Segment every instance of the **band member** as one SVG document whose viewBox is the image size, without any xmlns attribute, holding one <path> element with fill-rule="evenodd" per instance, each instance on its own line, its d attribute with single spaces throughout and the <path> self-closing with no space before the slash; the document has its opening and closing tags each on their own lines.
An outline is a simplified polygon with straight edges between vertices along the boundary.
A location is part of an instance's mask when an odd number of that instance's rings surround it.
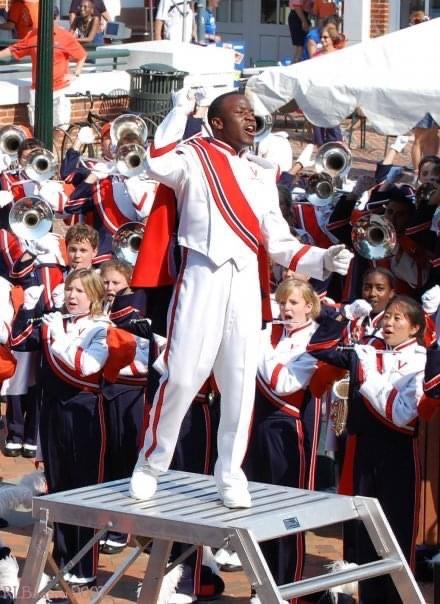
<svg viewBox="0 0 440 604">
<path fill-rule="evenodd" d="M 43 359 L 41 374 L 43 393 L 40 426 L 40 435 L 42 454 L 49 492 L 57 492 L 99 483 L 104 478 L 105 433 L 103 399 L 100 389 L 101 373 L 108 356 L 106 338 L 108 319 L 103 316 L 104 286 L 102 280 L 95 271 L 88 269 L 79 269 L 68 276 L 65 283 L 65 309 L 70 318 L 64 318 L 60 311 L 43 315 L 41 327 L 37 322 L 29 323 L 29 319 L 41 316 L 41 304 L 39 300 L 26 301 L 18 312 L 13 326 L 12 343 L 15 349 L 24 350 L 43 348 Z M 56 523 L 54 537 L 54 560 L 62 568 L 93 537 L 93 529 Z M 76 585 L 92 585 L 96 579 L 98 549 L 94 546 L 65 576 L 66 580 Z"/>
<path fill-rule="evenodd" d="M 411 566 L 415 564 L 415 541 L 418 526 L 420 485 L 420 469 L 417 436 L 418 407 L 423 395 L 423 380 L 427 350 L 422 346 L 425 321 L 423 308 L 408 296 L 396 295 L 385 308 L 382 324 L 383 340 L 373 339 L 371 344 L 354 345 L 354 350 L 339 350 L 335 347 L 342 325 L 337 320 L 322 326 L 315 332 L 308 349 L 311 354 L 334 365 L 348 370 L 350 375 L 349 407 L 347 425 L 348 443 L 340 489 L 344 493 L 374 497 L 378 499 L 404 554 Z M 360 600 L 366 603 L 376 603 L 381 593 L 380 601 L 387 604 L 401 601 L 389 577 L 365 581 L 360 584 Z M 363 563 L 374 559 L 375 551 L 363 527 L 356 534 L 355 558 L 352 562 Z"/>
<path fill-rule="evenodd" d="M 229 507 L 250 507 L 251 501 L 241 464 L 245 453 L 253 404 L 259 332 L 262 316 L 258 257 L 259 253 L 267 285 L 268 262 L 260 255 L 265 248 L 274 261 L 322 279 L 330 271 L 346 272 L 352 254 L 337 245 L 326 250 L 301 245 L 292 235 L 279 210 L 277 192 L 272 169 L 269 174 L 244 151 L 252 145 L 256 129 L 255 115 L 247 98 L 241 94 L 230 93 L 216 98 L 208 110 L 208 121 L 215 138 L 201 138 L 179 145 L 192 104 L 182 98 L 183 106 L 178 104 L 157 129 L 154 144 L 147 151 L 147 160 L 151 176 L 175 191 L 179 222 L 177 239 L 182 251 L 181 267 L 170 306 L 167 345 L 162 356 L 165 368 L 153 405 L 152 413 L 143 448 L 131 480 L 131 495 L 139 499 L 149 499 L 156 492 L 158 472 L 168 470 L 183 418 L 195 396 L 212 371 L 221 394 L 221 415 L 218 437 L 218 457 L 214 472 L 221 499 Z M 148 280 L 142 260 L 148 247 L 148 226 L 153 218 L 154 208 L 148 222 L 133 279 L 134 286 L 145 286 Z M 169 240 L 164 249 L 169 250 Z"/>
<path fill-rule="evenodd" d="M 321 311 L 319 297 L 308 282 L 295 279 L 286 279 L 277 287 L 276 300 L 280 306 L 281 320 L 284 324 L 275 324 L 263 331 L 262 353 L 257 375 L 257 384 L 254 417 L 247 456 L 244 468 L 249 479 L 265 483 L 313 489 L 314 485 L 320 417 L 320 399 L 314 398 L 308 388 L 310 380 L 317 367 L 317 361 L 310 355 L 304 354 L 311 337 L 318 326 L 315 320 Z M 304 534 L 299 534 L 261 543 L 261 548 L 276 583 L 283 584 L 301 579 L 304 562 Z"/>
</svg>

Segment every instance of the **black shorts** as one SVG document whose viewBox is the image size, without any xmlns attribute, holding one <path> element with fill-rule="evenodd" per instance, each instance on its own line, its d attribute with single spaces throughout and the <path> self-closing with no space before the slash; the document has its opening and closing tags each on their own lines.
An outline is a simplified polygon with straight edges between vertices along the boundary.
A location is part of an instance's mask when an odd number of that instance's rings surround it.
<svg viewBox="0 0 440 604">
<path fill-rule="evenodd" d="M 302 28 L 302 24 L 300 19 L 294 10 L 291 10 L 288 17 L 288 24 L 292 42 L 293 46 L 304 46 L 305 38 L 307 34 Z M 309 18 L 307 13 L 304 13 L 306 17 L 308 23 L 310 24 Z"/>
</svg>

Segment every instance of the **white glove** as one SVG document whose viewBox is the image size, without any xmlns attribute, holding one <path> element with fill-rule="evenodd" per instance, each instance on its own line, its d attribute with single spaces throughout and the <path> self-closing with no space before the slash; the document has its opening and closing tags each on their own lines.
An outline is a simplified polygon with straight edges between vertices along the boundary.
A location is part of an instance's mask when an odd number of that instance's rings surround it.
<svg viewBox="0 0 440 604">
<path fill-rule="evenodd" d="M 330 246 L 326 251 L 324 257 L 324 266 L 327 271 L 338 273 L 342 275 L 346 275 L 348 271 L 350 263 L 354 255 L 342 244 Z"/>
<path fill-rule="evenodd" d="M 436 285 L 425 292 L 421 297 L 423 309 L 427 314 L 434 314 L 437 310 L 440 305 L 440 285 Z"/>
<path fill-rule="evenodd" d="M 402 152 L 409 141 L 409 136 L 405 135 L 399 135 L 401 136 L 397 136 L 390 148 L 394 150 L 399 153 L 401 153 Z"/>
<path fill-rule="evenodd" d="M 95 133 L 93 129 L 88 126 L 84 126 L 79 129 L 77 137 L 79 142 L 82 144 L 93 144 L 95 141 Z"/>
<path fill-rule="evenodd" d="M 303 150 L 299 156 L 296 161 L 296 163 L 300 163 L 303 168 L 309 168 L 313 166 L 314 164 L 314 160 L 313 162 L 312 157 L 314 149 L 314 145 L 312 144 L 308 144 Z"/>
<path fill-rule="evenodd" d="M 65 333 L 62 316 L 60 312 L 51 312 L 53 313 L 44 314 L 42 320 L 44 324 L 48 326 L 49 335 L 55 340 L 60 339 L 65 337 Z"/>
<path fill-rule="evenodd" d="M 0 208 L 3 208 L 13 201 L 13 196 L 11 192 L 9 191 L 4 190 L 0 190 Z"/>
<path fill-rule="evenodd" d="M 44 285 L 40 285 L 38 286 L 32 286 L 24 290 L 24 295 L 23 308 L 26 310 L 31 310 L 35 308 L 41 296 L 44 289 Z"/>
<path fill-rule="evenodd" d="M 376 357 L 376 350 L 373 346 L 367 345 L 362 345 L 356 344 L 354 347 L 355 352 L 361 364 L 365 377 L 369 376 L 373 373 L 377 373 L 378 371 Z"/>
<path fill-rule="evenodd" d="M 41 238 L 33 242 L 33 246 L 36 254 L 36 263 L 40 265 L 45 264 L 59 264 L 64 266 L 65 262 L 60 247 L 60 236 L 54 233 L 48 233 Z"/>
<path fill-rule="evenodd" d="M 195 100 L 193 92 L 188 88 L 182 88 L 182 89 L 172 92 L 172 101 L 175 108 L 179 107 L 188 115 L 194 111 L 195 105 Z"/>
<path fill-rule="evenodd" d="M 5 154 L 0 154 L 0 172 L 1 172 L 8 169 L 10 167 L 11 163 L 11 159 L 9 155 Z"/>
<path fill-rule="evenodd" d="M 345 305 L 343 308 L 343 314 L 347 319 L 352 320 L 362 318 L 369 316 L 372 310 L 372 306 L 364 299 L 357 299 L 353 303 Z"/>
<path fill-rule="evenodd" d="M 52 291 L 51 297 L 53 305 L 56 309 L 61 309 L 64 303 L 64 283 L 59 283 Z"/>
<path fill-rule="evenodd" d="M 49 180 L 41 185 L 39 189 L 39 195 L 43 200 L 47 202 L 54 211 L 60 211 L 60 206 L 64 206 L 64 203 L 60 204 L 60 200 L 59 196 L 62 195 L 64 198 L 64 191 L 63 186 L 61 182 L 51 181 Z"/>
<path fill-rule="evenodd" d="M 96 162 L 92 170 L 92 174 L 94 174 L 98 180 L 104 179 L 111 175 L 115 170 L 115 166 L 113 162 L 99 161 L 101 162 Z"/>
</svg>

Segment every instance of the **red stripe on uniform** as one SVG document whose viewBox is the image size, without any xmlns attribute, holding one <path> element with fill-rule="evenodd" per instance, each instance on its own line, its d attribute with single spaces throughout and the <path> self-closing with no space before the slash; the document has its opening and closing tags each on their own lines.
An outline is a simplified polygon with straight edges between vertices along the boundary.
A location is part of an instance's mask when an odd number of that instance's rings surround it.
<svg viewBox="0 0 440 604">
<path fill-rule="evenodd" d="M 274 369 L 271 376 L 270 383 L 270 388 L 275 391 L 277 382 L 280 373 L 283 368 L 283 364 L 277 364 Z"/>
<path fill-rule="evenodd" d="M 74 365 L 75 365 L 75 369 L 81 376 L 81 356 L 83 352 L 83 348 L 79 347 L 78 348 L 75 354 Z"/>
<path fill-rule="evenodd" d="M 305 254 L 311 249 L 311 245 L 303 245 L 296 254 L 292 258 L 288 268 L 293 271 L 296 271 L 297 269 L 298 264 Z"/>
<path fill-rule="evenodd" d="M 397 390 L 393 389 L 387 398 L 385 409 L 385 415 L 388 420 L 391 421 L 393 420 L 393 405 L 397 395 L 398 394 Z"/>
</svg>

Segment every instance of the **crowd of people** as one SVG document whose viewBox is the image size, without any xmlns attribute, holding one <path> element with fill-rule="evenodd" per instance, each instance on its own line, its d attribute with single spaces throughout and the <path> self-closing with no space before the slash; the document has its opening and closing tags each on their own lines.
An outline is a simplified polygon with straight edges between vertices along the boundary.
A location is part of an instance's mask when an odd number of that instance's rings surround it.
<svg viewBox="0 0 440 604">
<path fill-rule="evenodd" d="M 398 138 L 376 170 L 375 180 L 361 179 L 345 187 L 349 161 L 341 173 L 325 177 L 326 183 L 340 187 L 324 198 L 317 194 L 318 175 L 311 173 L 313 145 L 307 147 L 294 162 L 288 141 L 272 132 L 255 148 L 257 126 L 252 98 L 233 91 L 210 102 L 203 132 L 184 138 L 195 109 L 193 96 L 184 89 L 175 95 L 175 106 L 158 128 L 150 145 L 129 122 L 116 131 L 107 123 L 101 133 L 102 158 L 91 163 L 81 156 L 82 148 L 93 141 L 93 130 L 84 127 L 59 167 L 60 180 L 40 180 L 29 168 L 29 157 L 45 145 L 29 136 L 20 144 L 16 157 L 2 158 L 0 202 L 0 293 L 3 311 L 0 322 L 2 395 L 6 403 L 6 456 L 35 459 L 42 463 L 49 493 L 130 477 L 129 496 L 142 500 L 154 497 L 159 476 L 170 468 L 214 475 L 220 502 L 231 509 L 252 507 L 247 480 L 314 489 L 323 404 L 331 426 L 336 420 L 335 409 L 347 414 L 337 435 L 330 429 L 327 437 L 339 460 L 341 493 L 377 497 L 408 561 L 413 565 L 419 512 L 420 472 L 417 443 L 417 422 L 431 419 L 440 398 L 439 308 L 440 157 L 424 156 L 410 185 L 397 161 L 408 139 Z M 186 561 L 165 601 L 169 603 L 218 598 L 225 586 L 199 550 Z M 300 534 L 261 544 L 277 585 L 302 577 L 305 543 Z M 64 576 L 72 586 L 91 586 L 96 580 L 98 556 L 119 553 L 127 546 L 129 535 L 110 532 Z M 33 237 L 31 227 L 18 234 L 9 212 L 22 198 L 39 196 L 55 215 L 55 231 Z M 372 259 L 361 252 L 379 243 L 366 233 L 361 247 L 353 246 L 352 233 L 360 218 L 383 216 L 397 244 L 391 255 Z M 62 568 L 94 534 L 91 528 L 55 524 L 53 558 Z M 112 240 L 122 225 L 133 222 L 145 223 L 144 238 L 134 267 L 122 259 Z M 343 555 L 348 562 L 363 563 L 375 555 L 368 537 L 356 526 L 346 526 Z M 364 603 L 400 601 L 390 578 L 361 582 L 361 598 Z M 139 174 L 116 167 L 115 156 L 128 145 L 145 150 Z M 348 381 L 348 398 L 341 404 L 332 387 L 341 380 Z M 233 552 L 222 552 L 221 563 L 232 565 Z M 178 558 L 185 546 L 176 543 L 171 556 Z"/>
</svg>

